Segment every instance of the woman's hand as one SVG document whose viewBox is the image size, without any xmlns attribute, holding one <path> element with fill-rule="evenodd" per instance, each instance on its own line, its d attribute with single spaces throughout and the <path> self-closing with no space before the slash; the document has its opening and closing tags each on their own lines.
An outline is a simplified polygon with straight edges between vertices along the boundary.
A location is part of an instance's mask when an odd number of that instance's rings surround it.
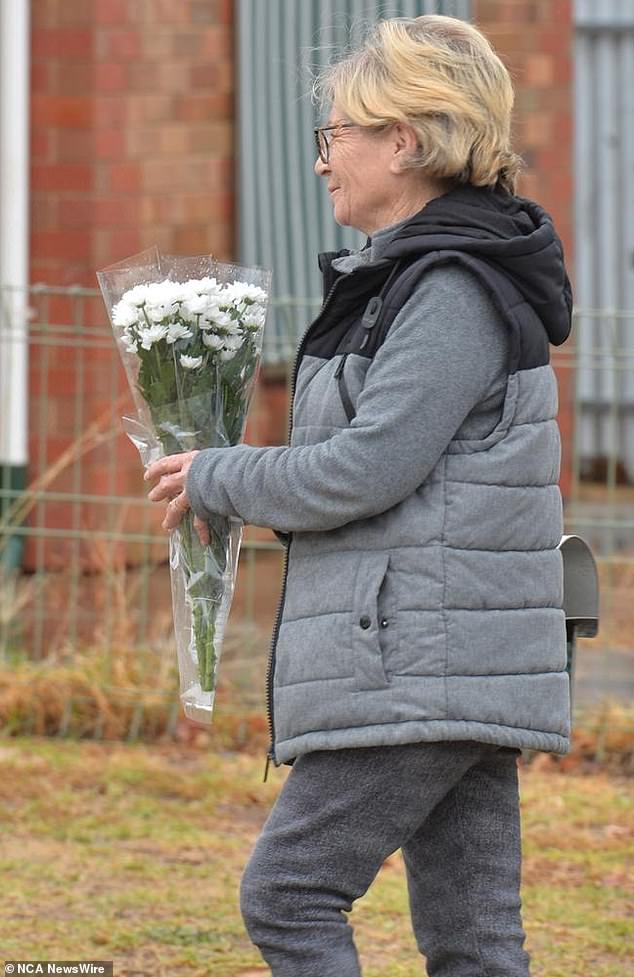
<svg viewBox="0 0 634 977">
<path fill-rule="evenodd" d="M 149 466 L 144 475 L 144 480 L 149 481 L 158 478 L 158 484 L 154 486 L 148 494 L 149 499 L 153 501 L 169 500 L 162 528 L 169 530 L 177 527 L 190 506 L 185 489 L 187 473 L 198 450 L 165 456 Z M 206 522 L 194 515 L 193 524 L 203 546 L 209 545 L 210 540 L 208 527 Z"/>
</svg>

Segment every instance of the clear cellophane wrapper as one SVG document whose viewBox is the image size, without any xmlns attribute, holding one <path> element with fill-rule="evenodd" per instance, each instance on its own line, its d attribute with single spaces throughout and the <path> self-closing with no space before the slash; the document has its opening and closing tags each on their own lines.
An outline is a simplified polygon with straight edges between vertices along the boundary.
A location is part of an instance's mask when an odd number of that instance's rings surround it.
<svg viewBox="0 0 634 977">
<path fill-rule="evenodd" d="M 179 257 L 164 255 L 154 248 L 98 272 L 98 278 L 136 407 L 136 416 L 122 418 L 124 432 L 138 450 L 144 468 L 166 455 L 235 445 L 241 441 L 261 356 L 263 332 L 271 274 L 267 270 L 217 262 L 209 256 Z M 243 528 L 242 520 L 215 514 L 208 517 L 209 545 L 201 544 L 190 509 L 169 536 L 169 561 L 174 627 L 182 706 L 187 717 L 202 723 L 211 724 L 223 640 L 234 592 Z M 140 286 L 161 283 L 153 292 L 158 301 L 141 306 L 144 320 L 132 324 L 125 296 L 142 297 Z M 163 306 L 159 300 L 181 296 L 181 305 Z M 210 293 L 196 297 L 196 282 Z M 160 317 L 168 308 L 181 312 Z M 204 307 L 206 319 L 194 310 Z M 172 291 L 168 283 L 183 285 Z"/>
</svg>

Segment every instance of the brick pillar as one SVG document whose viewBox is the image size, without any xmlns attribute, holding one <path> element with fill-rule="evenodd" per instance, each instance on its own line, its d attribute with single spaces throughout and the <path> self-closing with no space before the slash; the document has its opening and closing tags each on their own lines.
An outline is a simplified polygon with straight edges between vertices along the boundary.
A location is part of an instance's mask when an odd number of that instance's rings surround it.
<svg viewBox="0 0 634 977">
<path fill-rule="evenodd" d="M 516 92 L 515 125 L 515 148 L 524 157 L 526 168 L 519 186 L 520 193 L 536 200 L 551 214 L 563 243 L 569 274 L 573 279 L 573 219 L 574 197 L 573 172 L 573 66 L 574 27 L 570 0 L 474 0 L 474 22 L 487 36 L 511 72 Z M 563 452 L 561 486 L 565 498 L 569 495 L 571 483 L 574 404 L 574 375 L 571 367 L 558 367 L 556 354 L 552 359 L 557 369 L 560 393 L 559 420 L 562 434 Z M 560 360 L 570 360 L 569 345 Z"/>
<path fill-rule="evenodd" d="M 164 249 L 184 253 L 213 253 L 224 260 L 233 257 L 234 241 L 233 3 L 228 0 L 63 0 L 34 0 L 32 38 L 32 280 L 58 284 L 95 284 L 95 269 L 156 243 Z"/>
<path fill-rule="evenodd" d="M 31 281 L 64 286 L 78 284 L 96 288 L 96 270 L 155 244 L 168 253 L 187 254 L 211 253 L 222 260 L 234 259 L 234 157 L 233 0 L 32 0 Z M 54 296 L 45 307 L 35 296 L 38 317 L 56 326 L 77 323 L 75 345 L 62 336 L 50 347 L 35 333 L 30 348 L 30 414 L 29 481 L 46 469 L 128 388 L 113 342 L 89 345 L 91 327 L 105 328 L 107 320 L 101 300 L 76 302 Z M 49 490 L 140 495 L 143 489 L 138 453 L 122 435 L 116 440 L 116 465 L 108 445 L 94 447 L 81 459 L 81 483 L 71 467 L 64 468 L 49 486 Z M 48 539 L 39 563 L 64 566 L 68 544 L 62 539 Z M 46 526 L 68 526 L 72 513 L 67 503 L 47 504 Z M 81 525 L 104 525 L 106 509 L 82 505 Z M 120 416 L 133 410 L 131 398 L 113 414 L 111 428 L 120 428 Z M 29 540 L 24 564 L 32 566 L 36 563 L 35 543 Z M 84 554 L 84 563 L 92 565 L 90 554 Z M 125 526 L 134 526 L 134 511 Z"/>
</svg>

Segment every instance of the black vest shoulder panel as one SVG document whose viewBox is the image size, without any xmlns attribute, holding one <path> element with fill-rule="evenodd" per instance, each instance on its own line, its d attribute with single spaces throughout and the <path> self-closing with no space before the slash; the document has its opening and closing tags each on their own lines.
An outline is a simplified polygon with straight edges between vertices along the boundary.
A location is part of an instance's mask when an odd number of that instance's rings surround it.
<svg viewBox="0 0 634 977">
<path fill-rule="evenodd" d="M 458 264 L 468 269 L 480 280 L 509 328 L 512 337 L 509 373 L 549 363 L 549 343 L 547 333 L 536 312 L 509 279 L 489 262 L 458 251 L 443 250 L 392 261 L 386 260 L 369 267 L 363 266 L 334 280 L 321 312 L 311 327 L 304 352 L 329 359 L 335 355 L 354 353 L 372 358 L 383 343 L 395 318 L 411 295 L 422 276 L 430 269 L 447 264 Z"/>
</svg>

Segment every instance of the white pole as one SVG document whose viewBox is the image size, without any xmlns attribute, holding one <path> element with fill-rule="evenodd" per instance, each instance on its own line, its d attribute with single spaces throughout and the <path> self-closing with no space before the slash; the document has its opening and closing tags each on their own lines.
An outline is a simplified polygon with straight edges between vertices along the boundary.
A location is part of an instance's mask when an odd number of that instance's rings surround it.
<svg viewBox="0 0 634 977">
<path fill-rule="evenodd" d="M 28 297 L 29 183 L 29 112 L 30 0 L 0 0 L 0 283 L 3 287 L 0 311 L 0 465 L 23 466 L 27 461 Z"/>
</svg>

